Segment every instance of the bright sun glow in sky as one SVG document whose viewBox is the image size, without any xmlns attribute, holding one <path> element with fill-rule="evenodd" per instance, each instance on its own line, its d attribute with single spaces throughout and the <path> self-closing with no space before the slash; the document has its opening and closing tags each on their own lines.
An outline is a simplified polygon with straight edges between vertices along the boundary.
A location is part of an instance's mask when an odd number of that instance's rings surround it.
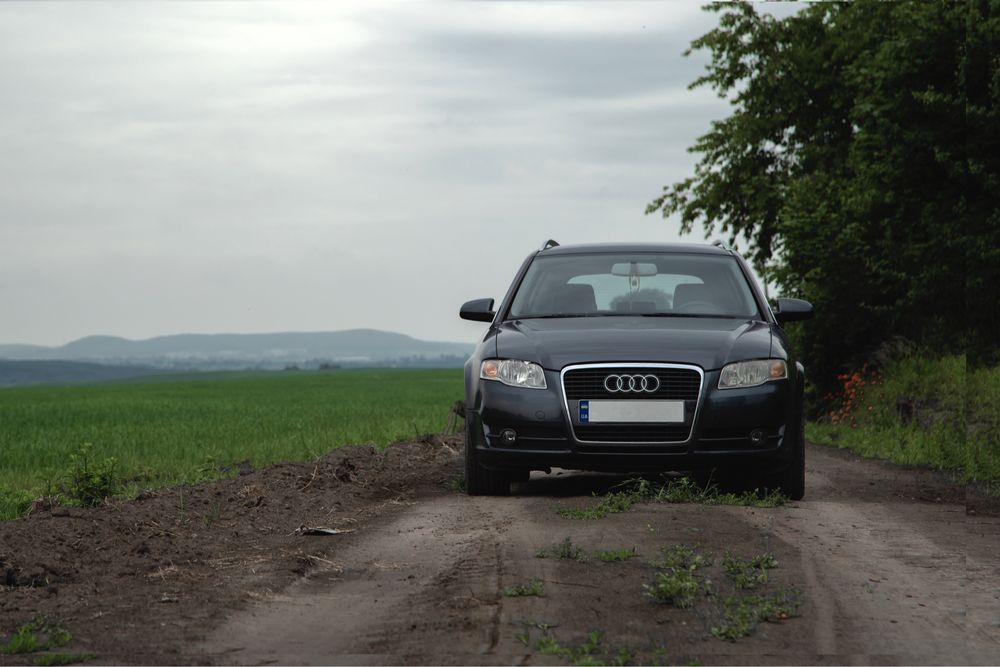
<svg viewBox="0 0 1000 667">
<path fill-rule="evenodd" d="M 704 55 L 682 56 L 690 41 L 713 27 L 716 16 L 691 3 L 334 3 L 0 3 L 0 343 L 60 344 L 91 333 L 141 338 L 174 333 L 257 332 L 380 328 L 434 340 L 471 341 L 483 327 L 458 320 L 458 308 L 465 299 L 502 296 L 522 259 L 549 237 L 568 242 L 678 240 L 678 223 L 642 213 L 663 185 L 688 176 L 696 157 L 685 151 L 729 106 L 707 90 L 686 88 L 704 69 Z"/>
</svg>

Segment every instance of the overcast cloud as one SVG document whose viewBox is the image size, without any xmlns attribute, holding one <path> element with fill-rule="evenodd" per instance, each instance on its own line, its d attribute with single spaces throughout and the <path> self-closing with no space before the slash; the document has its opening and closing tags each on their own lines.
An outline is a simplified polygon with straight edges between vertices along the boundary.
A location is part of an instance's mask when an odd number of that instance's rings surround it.
<svg viewBox="0 0 1000 667">
<path fill-rule="evenodd" d="M 341 3 L 72 3 L 0 3 L 0 342 L 59 344 L 91 333 L 140 338 L 176 333 L 304 331 L 372 327 L 438 340 L 471 341 L 484 327 L 458 320 L 458 305 L 470 298 L 502 296 L 522 259 L 549 237 L 565 242 L 678 240 L 678 224 L 642 212 L 663 185 L 688 176 L 696 158 L 685 151 L 729 107 L 707 90 L 686 90 L 704 67 L 703 56 L 681 57 L 690 41 L 713 27 L 716 16 L 691 3 L 465 4 Z"/>
</svg>

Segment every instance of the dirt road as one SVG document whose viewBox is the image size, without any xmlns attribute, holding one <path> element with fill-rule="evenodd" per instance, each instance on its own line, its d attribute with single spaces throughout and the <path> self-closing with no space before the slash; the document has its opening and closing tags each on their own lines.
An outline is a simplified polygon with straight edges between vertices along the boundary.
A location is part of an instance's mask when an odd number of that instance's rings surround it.
<svg viewBox="0 0 1000 667">
<path fill-rule="evenodd" d="M 202 559 L 177 572 L 122 579 L 118 597 L 101 592 L 94 603 L 53 604 L 79 640 L 75 649 L 94 652 L 99 662 L 352 663 L 564 664 L 574 661 L 689 663 L 997 664 L 1000 660 L 1000 521 L 965 503 L 964 492 L 934 473 L 899 468 L 819 447 L 808 448 L 807 499 L 774 508 L 649 503 L 599 519 L 564 519 L 556 510 L 590 505 L 623 477 L 575 474 L 535 475 L 511 498 L 469 498 L 448 488 L 459 462 L 455 441 L 415 444 L 389 455 L 339 456 L 316 466 L 283 471 L 295 492 L 269 503 L 277 510 L 242 539 L 219 545 L 203 536 Z M 690 608 L 676 608 L 645 595 L 644 585 L 654 582 L 661 549 L 678 545 L 695 547 L 713 563 L 695 572 L 702 585 Z M 796 618 L 756 625 L 751 634 L 733 641 L 714 637 L 711 629 L 723 627 L 726 597 L 791 595 L 802 601 Z M 745 558 L 770 552 L 778 562 L 765 583 L 750 591 L 735 589 L 721 566 L 726 552 Z M 14 610 L 0 602 L 1 634 L 31 608 L 54 613 L 41 602 L 68 597 L 75 585 L 72 577 L 52 595 L 25 586 L 5 589 L 23 594 Z M 303 512 L 354 531 L 325 538 L 289 534 Z M 243 515 L 269 505 L 250 501 L 217 518 L 218 530 L 238 532 Z M 254 485 L 274 499 L 276 487 L 262 471 L 230 482 L 234 490 Z M 595 556 L 599 550 L 633 550 L 638 555 L 623 562 L 604 562 Z M 503 591 L 540 581 L 541 596 L 506 596 Z M 582 558 L 558 558 L 567 537 Z M 214 549 L 228 550 L 233 563 L 220 568 Z M 169 527 L 182 542 L 191 521 Z M 0 565 L 16 556 L 0 541 Z M 113 626 L 110 636 L 98 637 L 100 618 Z M 312 508 L 297 506 L 295 493 L 307 495 Z M 23 523 L 54 521 L 43 512 Z M 338 468 L 345 479 L 323 484 Z M 711 580 L 715 596 L 704 595 L 705 580 Z M 150 604 L 173 595 L 175 603 Z"/>
<path fill-rule="evenodd" d="M 538 660 L 539 625 L 553 625 L 547 634 L 564 646 L 580 646 L 594 629 L 602 632 L 601 646 L 611 658 L 623 647 L 636 657 L 702 662 L 995 663 L 1000 659 L 1000 586 L 997 549 L 1000 544 L 1000 522 L 966 515 L 964 506 L 924 502 L 905 493 L 930 489 L 909 486 L 908 474 L 814 449 L 810 451 L 809 500 L 774 509 L 651 504 L 596 520 L 569 520 L 556 515 L 556 508 L 582 505 L 580 496 L 603 488 L 609 480 L 595 476 L 535 476 L 515 498 L 471 498 L 449 495 L 425 499 L 349 540 L 332 554 L 332 562 L 269 601 L 232 616 L 204 645 L 205 654 L 238 663 L 530 663 Z M 677 610 L 658 604 L 642 593 L 652 574 L 644 560 L 666 545 L 698 545 L 705 554 L 773 552 L 780 564 L 768 585 L 801 590 L 805 604 L 800 618 L 760 627 L 754 635 L 732 642 L 707 637 L 716 609 Z M 535 557 L 538 552 L 566 539 L 588 552 L 635 547 L 640 557 L 626 563 Z M 536 578 L 544 582 L 543 597 L 504 597 L 501 590 Z"/>
</svg>

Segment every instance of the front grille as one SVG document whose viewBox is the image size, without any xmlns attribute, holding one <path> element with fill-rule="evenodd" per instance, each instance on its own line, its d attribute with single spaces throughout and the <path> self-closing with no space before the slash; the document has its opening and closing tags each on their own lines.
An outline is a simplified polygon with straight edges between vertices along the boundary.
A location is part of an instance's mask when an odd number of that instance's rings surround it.
<svg viewBox="0 0 1000 667">
<path fill-rule="evenodd" d="M 563 380 L 567 400 L 589 399 L 618 400 L 652 399 L 665 400 L 697 400 L 700 392 L 701 376 L 696 370 L 683 368 L 664 368 L 609 367 L 605 368 L 583 368 L 570 370 L 565 373 Z M 605 379 L 611 374 L 620 375 L 654 375 L 660 380 L 660 388 L 654 393 L 608 392 L 604 385 Z"/>
<path fill-rule="evenodd" d="M 563 375 L 563 388 L 568 408 L 572 415 L 579 415 L 579 400 L 663 400 L 684 401 L 685 423 L 580 423 L 577 417 L 571 417 L 574 434 L 581 443 L 609 443 L 675 444 L 687 441 L 690 435 L 701 391 L 702 375 L 696 368 L 684 367 L 635 366 L 584 366 L 567 370 Z M 661 384 L 655 392 L 609 392 L 605 387 L 605 379 L 610 375 L 655 375 Z"/>
<path fill-rule="evenodd" d="M 682 442 L 687 439 L 691 424 L 680 423 L 674 424 L 616 424 L 593 424 L 589 425 L 575 424 L 574 429 L 579 440 L 595 442 L 648 442 L 652 443 L 675 442 Z"/>
</svg>

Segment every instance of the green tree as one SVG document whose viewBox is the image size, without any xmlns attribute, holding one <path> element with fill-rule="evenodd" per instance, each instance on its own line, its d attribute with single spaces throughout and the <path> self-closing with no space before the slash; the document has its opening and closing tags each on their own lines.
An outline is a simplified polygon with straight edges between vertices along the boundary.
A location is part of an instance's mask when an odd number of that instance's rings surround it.
<svg viewBox="0 0 1000 667">
<path fill-rule="evenodd" d="M 757 13 L 751 4 L 710 5 L 707 10 L 720 13 L 718 27 L 694 41 L 691 48 L 710 52 L 708 71 L 691 86 L 708 86 L 732 103 L 732 114 L 712 125 L 690 150 L 702 155 L 691 178 L 669 186 L 647 207 L 647 213 L 678 214 L 685 233 L 701 222 L 711 235 L 717 230 L 749 241 L 750 258 L 766 279 L 775 282 L 785 294 L 811 300 L 819 316 L 795 332 L 814 379 L 828 387 L 837 370 L 857 364 L 883 342 L 901 336 L 948 353 L 969 352 L 972 359 L 996 359 L 1000 253 L 1000 2 L 862 2 L 816 3 L 782 20 Z"/>
</svg>

